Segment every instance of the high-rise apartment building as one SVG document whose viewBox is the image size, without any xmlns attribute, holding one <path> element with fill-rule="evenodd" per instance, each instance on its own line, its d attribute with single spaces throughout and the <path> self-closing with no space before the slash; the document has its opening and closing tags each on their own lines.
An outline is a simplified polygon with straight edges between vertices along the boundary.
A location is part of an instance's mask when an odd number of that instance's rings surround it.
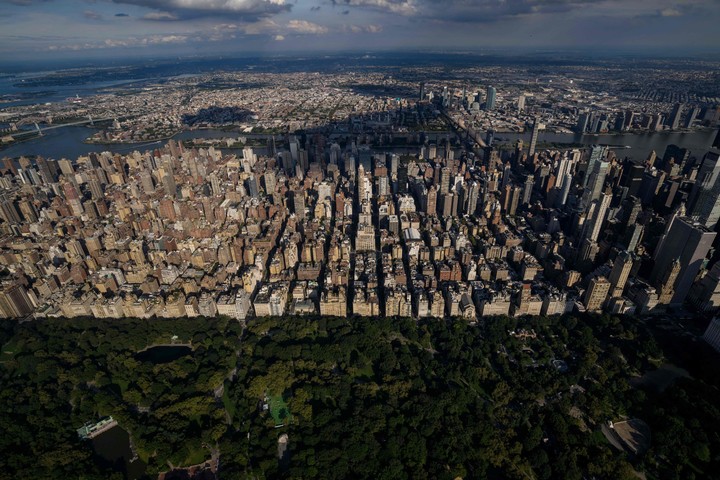
<svg viewBox="0 0 720 480">
<path fill-rule="evenodd" d="M 611 287 L 610 282 L 605 277 L 601 276 L 592 279 L 585 293 L 583 304 L 588 312 L 595 312 L 600 311 Z"/>
<path fill-rule="evenodd" d="M 495 108 L 496 98 L 496 90 L 493 86 L 488 86 L 486 90 L 486 110 L 492 110 Z"/>
<path fill-rule="evenodd" d="M 537 142 L 539 134 L 540 124 L 539 119 L 536 117 L 533 124 L 530 142 L 528 156 L 531 157 L 535 154 Z"/>
<path fill-rule="evenodd" d="M 669 269 L 670 265 L 677 260 L 681 266 L 674 287 L 675 292 L 670 303 L 682 303 L 686 296 L 708 253 L 717 234 L 713 231 L 687 217 L 673 216 L 655 252 L 655 265 L 650 276 L 650 280 L 653 285 L 661 284 Z"/>
</svg>

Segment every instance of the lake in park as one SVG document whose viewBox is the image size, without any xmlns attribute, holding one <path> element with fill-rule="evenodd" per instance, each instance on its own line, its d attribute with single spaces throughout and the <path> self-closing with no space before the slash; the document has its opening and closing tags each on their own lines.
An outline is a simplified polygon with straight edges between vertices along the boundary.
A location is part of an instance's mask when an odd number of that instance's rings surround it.
<svg viewBox="0 0 720 480">
<path fill-rule="evenodd" d="M 144 350 L 137 352 L 135 356 L 136 360 L 151 362 L 157 364 L 168 363 L 178 359 L 184 356 L 192 354 L 192 347 L 185 345 L 162 345 L 158 346 L 150 347 Z"/>
<path fill-rule="evenodd" d="M 92 439 L 92 443 L 96 454 L 106 462 L 110 462 L 115 470 L 124 472 L 129 480 L 134 480 L 140 478 L 144 473 L 147 465 L 134 455 L 130 445 L 130 435 L 118 425 Z"/>
</svg>

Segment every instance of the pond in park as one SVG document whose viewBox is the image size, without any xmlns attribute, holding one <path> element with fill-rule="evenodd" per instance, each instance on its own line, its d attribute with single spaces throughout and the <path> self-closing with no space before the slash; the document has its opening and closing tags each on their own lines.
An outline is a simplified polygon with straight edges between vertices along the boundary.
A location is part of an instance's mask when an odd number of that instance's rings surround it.
<svg viewBox="0 0 720 480">
<path fill-rule="evenodd" d="M 146 361 L 158 364 L 168 363 L 178 359 L 184 356 L 192 354 L 192 348 L 187 345 L 162 345 L 158 346 L 153 346 L 140 351 L 135 354 L 135 359 L 142 361 Z"/>
</svg>

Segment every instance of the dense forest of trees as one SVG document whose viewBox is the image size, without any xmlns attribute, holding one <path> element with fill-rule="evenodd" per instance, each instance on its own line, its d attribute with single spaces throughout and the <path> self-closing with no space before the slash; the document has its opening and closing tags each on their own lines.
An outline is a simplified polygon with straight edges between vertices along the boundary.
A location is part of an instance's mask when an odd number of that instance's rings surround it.
<svg viewBox="0 0 720 480">
<path fill-rule="evenodd" d="M 94 457 L 91 445 L 78 439 L 74 430 L 88 420 L 112 414 L 129 433 L 151 479 L 172 465 L 191 465 L 209 457 L 210 449 L 220 449 L 220 478 L 387 478 L 634 479 L 639 471 L 651 479 L 720 479 L 720 427 L 718 355 L 697 339 L 637 318 L 602 316 L 525 319 L 489 318 L 477 326 L 458 320 L 417 322 L 407 319 L 268 318 L 252 320 L 244 331 L 237 322 L 225 319 L 133 320 L 45 320 L 20 324 L 0 322 L 0 432 L 0 471 L 13 477 L 52 478 L 110 478 L 112 473 Z M 600 431 L 606 421 L 637 417 L 645 421 L 653 432 L 649 451 L 634 457 L 613 448 Z M 191 353 L 161 364 L 139 359 L 137 353 L 150 345 L 168 343 L 171 337 L 192 347 Z M 689 377 L 676 379 L 668 388 L 654 388 L 651 382 L 629 382 L 669 361 L 688 370 Z M 281 428 L 263 406 L 265 397 L 282 395 L 292 414 Z M 289 462 L 278 461 L 278 436 L 288 434 Z"/>
</svg>

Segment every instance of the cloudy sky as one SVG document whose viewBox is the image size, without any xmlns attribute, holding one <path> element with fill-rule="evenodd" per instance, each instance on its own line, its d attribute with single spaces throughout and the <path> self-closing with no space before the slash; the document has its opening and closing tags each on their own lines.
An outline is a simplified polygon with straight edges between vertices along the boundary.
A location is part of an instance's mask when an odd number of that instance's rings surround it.
<svg viewBox="0 0 720 480">
<path fill-rule="evenodd" d="M 0 59 L 83 57 L 206 54 L 239 52 L 260 53 L 427 48 L 473 50 L 509 47 L 540 48 L 646 49 L 651 48 L 692 52 L 720 49 L 720 0 L 0 0 Z"/>
</svg>

